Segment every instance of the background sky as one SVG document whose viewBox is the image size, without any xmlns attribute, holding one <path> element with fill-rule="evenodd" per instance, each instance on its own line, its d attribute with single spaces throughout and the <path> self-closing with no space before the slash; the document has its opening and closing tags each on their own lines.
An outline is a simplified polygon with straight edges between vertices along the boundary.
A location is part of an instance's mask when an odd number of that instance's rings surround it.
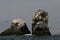
<svg viewBox="0 0 60 40">
<path fill-rule="evenodd" d="M 1 32 L 5 30 L 10 27 L 11 23 L 11 20 L 15 18 L 21 18 L 26 21 L 27 24 L 30 31 L 31 31 L 31 30 L 32 16 L 36 10 L 41 9 L 43 9 L 48 12 L 49 16 L 49 22 L 48 26 L 50 30 L 50 32 L 53 34 L 51 35 L 60 34 L 60 7 L 59 3 L 60 5 L 60 0 L 0 0 L 0 32 Z"/>
</svg>

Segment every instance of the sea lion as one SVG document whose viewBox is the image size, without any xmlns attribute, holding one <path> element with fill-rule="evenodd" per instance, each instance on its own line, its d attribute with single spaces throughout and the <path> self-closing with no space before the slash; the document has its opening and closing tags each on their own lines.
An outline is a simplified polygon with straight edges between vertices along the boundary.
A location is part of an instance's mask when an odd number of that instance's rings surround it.
<svg viewBox="0 0 60 40">
<path fill-rule="evenodd" d="M 48 26 L 48 12 L 46 12 L 45 10 L 41 10 L 41 9 L 38 10 L 35 12 L 35 15 L 33 16 L 33 18 L 32 18 L 32 33 L 33 35 L 41 35 L 44 34 L 45 35 L 44 32 L 47 34 L 49 33 L 49 28 L 47 27 Z M 46 30 L 46 29 L 48 29 Z M 46 32 L 46 31 L 48 31 Z"/>
</svg>

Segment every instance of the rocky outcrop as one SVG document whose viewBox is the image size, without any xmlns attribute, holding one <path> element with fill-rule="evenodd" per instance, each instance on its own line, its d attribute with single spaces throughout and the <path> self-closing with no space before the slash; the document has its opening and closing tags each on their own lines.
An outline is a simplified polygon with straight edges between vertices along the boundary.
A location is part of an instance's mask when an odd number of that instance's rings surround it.
<svg viewBox="0 0 60 40">
<path fill-rule="evenodd" d="M 34 17 L 33 15 L 32 24 L 32 35 L 51 35 L 48 27 L 47 28 L 48 24 L 48 13 L 45 11 L 40 9 L 36 11 Z"/>
<path fill-rule="evenodd" d="M 27 27 L 26 22 L 21 19 L 16 19 L 12 20 L 11 28 L 9 28 L 6 30 L 2 32 L 1 33 L 0 35 L 21 35 L 30 34 L 30 32 Z"/>
</svg>

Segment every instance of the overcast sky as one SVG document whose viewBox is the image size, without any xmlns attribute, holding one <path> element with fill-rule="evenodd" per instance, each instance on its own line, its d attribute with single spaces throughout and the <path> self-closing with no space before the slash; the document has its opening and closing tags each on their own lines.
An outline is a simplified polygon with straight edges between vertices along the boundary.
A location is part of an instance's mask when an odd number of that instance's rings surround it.
<svg viewBox="0 0 60 40">
<path fill-rule="evenodd" d="M 4 31 L 5 30 L 10 27 L 11 23 L 11 20 L 15 18 L 21 18 L 26 21 L 27 24 L 30 31 L 31 31 L 31 25 L 32 19 L 31 21 L 32 17 L 32 16 L 36 10 L 41 9 L 43 9 L 48 12 L 49 16 L 49 23 L 48 27 L 49 27 L 51 33 L 54 34 L 60 34 L 60 7 L 59 3 L 60 5 L 60 0 L 0 0 L 0 32 Z"/>
</svg>

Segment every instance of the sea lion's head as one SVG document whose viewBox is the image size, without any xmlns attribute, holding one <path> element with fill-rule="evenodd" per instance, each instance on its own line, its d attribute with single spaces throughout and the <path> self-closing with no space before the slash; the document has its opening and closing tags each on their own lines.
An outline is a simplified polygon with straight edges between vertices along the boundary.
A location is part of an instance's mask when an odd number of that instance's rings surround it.
<svg viewBox="0 0 60 40">
<path fill-rule="evenodd" d="M 45 11 L 40 9 L 38 10 L 37 10 L 33 16 L 33 20 L 32 18 L 33 21 L 38 21 L 42 19 L 42 16 L 46 15 L 45 14 L 44 15 Z"/>
<path fill-rule="evenodd" d="M 20 19 L 13 19 L 12 21 L 12 25 L 11 23 L 13 30 L 14 28 L 17 29 L 23 27 L 26 23 L 24 20 Z"/>
</svg>

